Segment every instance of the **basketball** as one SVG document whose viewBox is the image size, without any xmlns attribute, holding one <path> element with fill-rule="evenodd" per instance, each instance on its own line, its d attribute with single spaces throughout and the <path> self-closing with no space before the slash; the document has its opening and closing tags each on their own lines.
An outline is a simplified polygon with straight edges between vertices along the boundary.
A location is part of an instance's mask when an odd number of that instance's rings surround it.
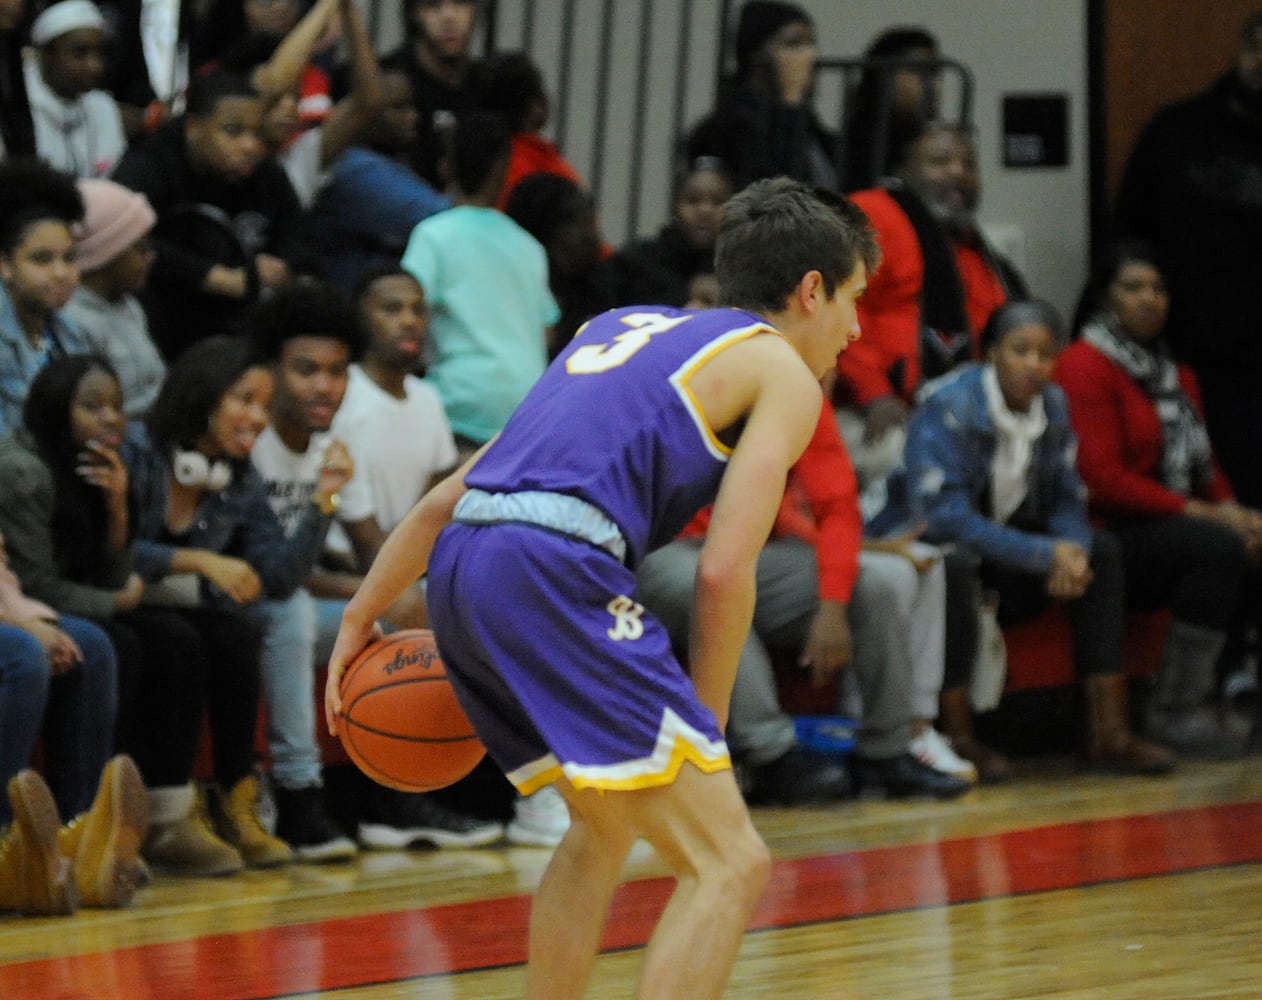
<svg viewBox="0 0 1262 1000">
<path fill-rule="evenodd" d="M 369 644 L 347 667 L 341 680 L 342 716 L 339 728 L 340 739 L 351 759 L 365 774 L 381 784 L 407 792 L 424 792 L 446 787 L 470 773 L 486 752 L 463 710 L 448 679 L 431 630 L 413 629 L 400 631 Z"/>
</svg>

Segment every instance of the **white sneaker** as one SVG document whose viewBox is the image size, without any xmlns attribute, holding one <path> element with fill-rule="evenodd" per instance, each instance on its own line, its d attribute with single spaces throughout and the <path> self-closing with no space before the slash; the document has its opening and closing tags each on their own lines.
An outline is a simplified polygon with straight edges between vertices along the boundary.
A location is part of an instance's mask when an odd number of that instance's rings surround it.
<svg viewBox="0 0 1262 1000">
<path fill-rule="evenodd" d="M 529 796 L 519 796 L 514 805 L 514 817 L 507 826 L 505 833 L 509 844 L 520 846 L 556 847 L 561 841 L 570 825 L 569 810 L 558 790 L 550 784 Z"/>
<path fill-rule="evenodd" d="M 978 779 L 976 768 L 972 763 L 962 758 L 954 751 L 948 738 L 932 728 L 928 728 L 909 742 L 908 752 L 922 763 L 933 769 L 962 779 L 975 784 Z"/>
</svg>

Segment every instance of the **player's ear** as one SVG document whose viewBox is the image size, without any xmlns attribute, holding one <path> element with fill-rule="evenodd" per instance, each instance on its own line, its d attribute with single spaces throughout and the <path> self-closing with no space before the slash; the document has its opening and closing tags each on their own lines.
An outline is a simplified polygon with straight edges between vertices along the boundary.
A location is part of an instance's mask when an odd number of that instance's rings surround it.
<svg viewBox="0 0 1262 1000">
<path fill-rule="evenodd" d="M 817 269 L 805 273 L 801 279 L 795 293 L 799 308 L 804 314 L 809 315 L 813 314 L 818 305 L 822 303 L 824 296 L 824 287 L 822 274 Z"/>
</svg>

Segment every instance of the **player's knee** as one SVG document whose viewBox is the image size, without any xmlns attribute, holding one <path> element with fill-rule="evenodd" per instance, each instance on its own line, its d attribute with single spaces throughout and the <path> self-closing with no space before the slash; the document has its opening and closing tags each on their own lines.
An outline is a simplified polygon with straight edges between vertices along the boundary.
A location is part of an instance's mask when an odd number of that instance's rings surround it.
<svg viewBox="0 0 1262 1000">
<path fill-rule="evenodd" d="M 728 884 L 724 894 L 731 892 L 746 900 L 750 907 L 756 902 L 769 880 L 771 869 L 771 856 L 768 847 L 752 826 L 748 826 L 725 840 L 722 855 L 723 878 Z"/>
</svg>

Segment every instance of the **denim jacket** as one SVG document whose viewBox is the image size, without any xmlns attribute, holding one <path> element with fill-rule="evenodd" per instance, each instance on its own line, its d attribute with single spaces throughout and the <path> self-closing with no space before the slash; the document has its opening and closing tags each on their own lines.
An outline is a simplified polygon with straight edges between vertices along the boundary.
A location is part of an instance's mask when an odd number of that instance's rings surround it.
<svg viewBox="0 0 1262 1000">
<path fill-rule="evenodd" d="M 1057 540 L 1075 541 L 1090 553 L 1092 537 L 1086 510 L 1086 490 L 1076 468 L 1077 441 L 1070 424 L 1067 400 L 1061 388 L 1053 383 L 1044 388 L 1042 396 L 1048 426 L 1034 448 L 1029 475 L 1029 491 L 1021 509 L 1021 523 L 1042 526 L 1038 533 L 997 522 L 990 517 L 991 466 L 996 447 L 996 432 L 987 406 L 980 364 L 968 364 L 942 380 L 942 384 L 911 414 L 902 464 L 889 475 L 887 505 L 873 521 L 872 533 L 885 533 L 917 524 L 926 525 L 925 540 L 937 544 L 952 543 L 972 551 L 984 560 L 1036 574 L 1051 570 Z"/>
<path fill-rule="evenodd" d="M 311 504 L 288 538 L 268 501 L 263 480 L 248 462 L 235 464 L 233 480 L 223 491 L 204 493 L 187 537 L 178 547 L 162 541 L 169 497 L 168 462 L 154 447 L 139 424 L 132 426 L 120 452 L 128 471 L 133 516 L 134 568 L 147 583 L 159 580 L 168 574 L 176 547 L 202 549 L 248 561 L 261 579 L 264 597 L 284 598 L 305 583 L 322 551 L 331 519 Z M 201 583 L 202 602 L 221 608 L 233 607 L 232 600 L 204 579 Z"/>
<path fill-rule="evenodd" d="M 38 351 L 33 348 L 19 322 L 12 303 L 4 286 L 0 281 L 0 437 L 12 433 L 23 425 L 23 409 L 29 385 L 51 358 L 64 354 L 86 353 L 92 348 L 76 327 L 59 314 L 54 314 L 45 328 L 46 349 Z"/>
</svg>

